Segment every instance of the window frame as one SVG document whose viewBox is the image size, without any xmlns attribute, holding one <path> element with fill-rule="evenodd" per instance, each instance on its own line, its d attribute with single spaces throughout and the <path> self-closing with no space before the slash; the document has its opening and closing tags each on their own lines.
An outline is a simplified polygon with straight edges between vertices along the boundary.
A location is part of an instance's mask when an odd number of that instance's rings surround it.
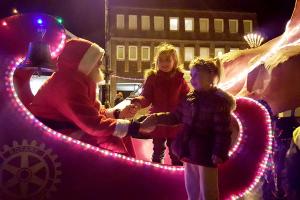
<svg viewBox="0 0 300 200">
<path fill-rule="evenodd" d="M 209 31 L 209 18 L 199 18 L 199 29 L 200 33 L 209 33 L 210 29 Z M 207 23 L 207 31 L 201 31 L 201 20 L 204 21 L 208 22 Z"/>
<path fill-rule="evenodd" d="M 150 46 L 141 46 L 141 61 L 148 62 L 146 61 L 150 61 Z M 145 60 L 143 57 L 143 49 L 147 49 L 148 55 L 148 56 Z"/>
<path fill-rule="evenodd" d="M 194 32 L 194 18 L 192 17 L 185 17 L 184 19 L 185 31 L 188 32 Z M 192 30 L 187 30 L 186 25 L 186 20 L 191 20 L 192 24 Z"/>
<path fill-rule="evenodd" d="M 124 61 L 125 59 L 125 45 L 116 45 L 116 52 L 117 50 L 116 55 L 116 59 L 119 61 Z M 118 50 L 119 48 L 123 48 L 123 57 L 119 57 Z"/>
<path fill-rule="evenodd" d="M 165 29 L 164 20 L 165 20 L 164 16 L 154 16 L 153 19 L 154 27 L 154 31 L 164 31 Z M 158 23 L 154 23 L 157 21 L 154 19 L 162 19 L 162 25 L 163 23 L 162 29 L 157 29 L 156 26 L 157 28 L 156 24 Z"/>
<path fill-rule="evenodd" d="M 128 48 L 128 60 L 131 61 L 137 61 L 138 59 L 138 50 L 137 46 L 133 45 L 129 45 Z M 131 51 L 130 50 L 131 48 L 135 48 L 136 57 L 135 58 L 131 58 Z"/>
<path fill-rule="evenodd" d="M 116 29 L 120 30 L 125 29 L 125 15 L 123 14 L 116 14 Z M 117 19 L 120 19 L 117 17 L 122 17 L 122 25 L 120 28 L 118 25 L 119 23 L 117 22 L 121 22 Z"/>
<path fill-rule="evenodd" d="M 224 33 L 224 19 L 220 18 L 214 18 L 214 32 L 217 33 Z M 221 21 L 222 23 L 222 31 L 221 32 L 217 32 L 216 29 L 216 23 L 217 21 Z"/>
<path fill-rule="evenodd" d="M 229 33 L 234 34 L 238 33 L 239 31 L 239 25 L 238 27 L 239 22 L 238 19 L 229 19 L 228 22 Z M 236 32 L 231 32 L 230 27 L 230 22 L 236 22 L 236 24 L 235 28 Z"/>
</svg>

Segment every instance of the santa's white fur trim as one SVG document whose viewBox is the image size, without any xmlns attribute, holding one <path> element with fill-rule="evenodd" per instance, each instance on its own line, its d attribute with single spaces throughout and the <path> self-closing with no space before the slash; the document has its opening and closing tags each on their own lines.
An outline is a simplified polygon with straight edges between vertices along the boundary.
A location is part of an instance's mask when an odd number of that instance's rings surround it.
<svg viewBox="0 0 300 200">
<path fill-rule="evenodd" d="M 86 52 L 80 62 L 78 68 L 78 70 L 87 75 L 92 71 L 99 59 L 103 59 L 102 58 L 105 52 L 104 49 L 97 45 L 98 44 L 93 43 L 90 47 Z"/>
<path fill-rule="evenodd" d="M 116 128 L 115 126 L 115 131 L 113 132 L 113 136 L 115 136 L 121 138 L 125 137 L 127 135 L 128 129 L 130 122 L 129 120 L 119 119 L 117 119 Z"/>
</svg>

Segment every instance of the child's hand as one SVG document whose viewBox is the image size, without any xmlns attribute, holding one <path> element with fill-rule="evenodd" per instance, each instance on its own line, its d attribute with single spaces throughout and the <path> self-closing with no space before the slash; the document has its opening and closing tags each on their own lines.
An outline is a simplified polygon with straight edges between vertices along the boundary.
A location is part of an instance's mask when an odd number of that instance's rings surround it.
<svg viewBox="0 0 300 200">
<path fill-rule="evenodd" d="M 130 103 L 134 105 L 137 110 L 140 110 L 141 108 L 141 104 L 139 102 L 135 101 L 134 102 Z"/>
<path fill-rule="evenodd" d="M 144 133 L 149 133 L 155 130 L 157 122 L 157 120 L 156 115 L 149 115 L 148 117 L 141 122 L 140 131 Z"/>
<path fill-rule="evenodd" d="M 135 104 L 129 104 L 131 105 L 127 105 L 123 110 L 121 110 L 119 117 L 120 118 L 122 119 L 127 118 L 133 118 L 137 112 L 138 110 L 137 106 L 133 105 Z"/>
<path fill-rule="evenodd" d="M 223 163 L 223 160 L 219 157 L 216 155 L 212 155 L 212 161 L 214 165 L 217 165 Z"/>
</svg>

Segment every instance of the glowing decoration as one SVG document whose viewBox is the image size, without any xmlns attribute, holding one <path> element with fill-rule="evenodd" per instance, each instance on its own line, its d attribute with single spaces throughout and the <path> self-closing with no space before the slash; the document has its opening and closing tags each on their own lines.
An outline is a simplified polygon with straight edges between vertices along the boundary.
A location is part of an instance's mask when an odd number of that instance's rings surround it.
<svg viewBox="0 0 300 200">
<path fill-rule="evenodd" d="M 246 98 L 244 97 L 243 99 L 258 106 L 263 110 L 265 118 L 266 118 L 267 126 L 266 128 L 268 132 L 267 143 L 267 148 L 265 149 L 265 153 L 262 160 L 260 162 L 259 169 L 257 170 L 255 179 L 253 181 L 247 189 L 239 192 L 237 195 L 232 195 L 230 199 L 234 199 L 235 200 L 240 198 L 247 194 L 253 190 L 260 180 L 266 169 L 268 169 L 268 163 L 269 159 L 272 154 L 273 139 L 273 135 L 271 122 L 271 118 L 267 109 L 261 104 L 254 100 L 250 98 Z M 235 148 L 236 147 L 232 148 L 235 149 Z"/>
<path fill-rule="evenodd" d="M 235 153 L 241 143 L 243 135 L 243 127 L 241 122 L 239 118 L 233 113 L 232 116 L 234 117 L 238 124 L 239 128 L 239 135 L 237 140 L 234 146 L 230 149 L 228 154 L 230 158 L 234 153 Z"/>
<path fill-rule="evenodd" d="M 2 24 L 2 26 L 7 26 L 7 22 L 5 21 L 3 21 Z"/>
<path fill-rule="evenodd" d="M 51 51 L 51 57 L 53 58 L 57 57 L 59 53 L 60 53 L 63 48 L 65 44 L 66 39 L 66 35 L 63 31 L 61 34 L 61 40 L 60 44 L 56 47 L 55 48 L 51 47 L 53 48 L 50 47 Z"/>
<path fill-rule="evenodd" d="M 294 28 L 290 29 L 289 26 L 290 21 L 289 21 L 286 26 L 285 32 L 283 34 L 278 42 L 272 47 L 270 51 L 266 52 L 264 55 L 248 68 L 249 69 L 244 70 L 235 77 L 226 82 L 220 84 L 220 87 L 225 90 L 227 90 L 231 88 L 240 81 L 247 77 L 248 73 L 252 71 L 254 69 L 261 64 L 263 64 L 265 60 L 266 60 L 276 53 L 277 51 L 287 45 L 289 45 L 285 43 L 289 40 L 287 39 L 289 39 L 299 32 L 300 28 L 300 25 L 299 25 Z"/>
<path fill-rule="evenodd" d="M 15 8 L 13 8 L 12 11 L 13 14 L 19 14 L 18 10 Z"/>
<path fill-rule="evenodd" d="M 255 48 L 260 46 L 264 40 L 264 39 L 261 35 L 254 33 L 250 33 L 246 35 L 245 34 L 244 38 L 250 47 L 251 48 Z"/>
<path fill-rule="evenodd" d="M 63 22 L 63 19 L 60 17 L 56 17 L 57 22 L 60 24 L 64 23 Z"/>
<path fill-rule="evenodd" d="M 41 25 L 43 24 L 43 20 L 40 18 L 38 18 L 37 21 L 38 24 Z"/>
</svg>

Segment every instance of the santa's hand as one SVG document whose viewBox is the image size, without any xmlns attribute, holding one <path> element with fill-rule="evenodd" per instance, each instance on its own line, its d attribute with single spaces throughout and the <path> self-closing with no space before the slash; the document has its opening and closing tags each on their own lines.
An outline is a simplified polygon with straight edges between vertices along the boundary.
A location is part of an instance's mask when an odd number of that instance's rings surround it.
<svg viewBox="0 0 300 200">
<path fill-rule="evenodd" d="M 216 155 L 212 155 L 212 161 L 214 165 L 217 165 L 223 163 L 223 161 L 220 157 Z"/>
<path fill-rule="evenodd" d="M 154 131 L 156 127 L 157 123 L 157 119 L 156 115 L 150 115 L 145 118 L 147 119 L 144 119 L 141 123 L 140 128 L 140 132 L 147 134 Z"/>
<path fill-rule="evenodd" d="M 132 104 L 128 105 L 122 110 L 120 112 L 119 118 L 123 119 L 126 118 L 133 118 L 137 112 L 138 110 L 137 106 Z"/>
</svg>

